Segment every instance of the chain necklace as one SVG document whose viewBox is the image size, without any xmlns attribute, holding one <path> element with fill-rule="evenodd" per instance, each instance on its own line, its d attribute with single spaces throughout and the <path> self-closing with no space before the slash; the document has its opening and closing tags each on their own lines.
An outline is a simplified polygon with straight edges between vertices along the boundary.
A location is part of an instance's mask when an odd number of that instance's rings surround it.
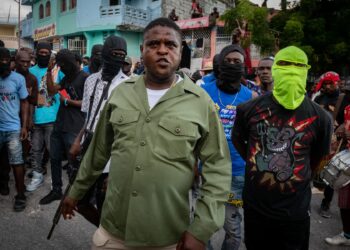
<svg viewBox="0 0 350 250">
<path fill-rule="evenodd" d="M 225 107 L 227 109 L 233 109 L 234 106 L 233 105 L 237 98 L 239 93 L 239 91 L 237 91 L 237 93 L 235 95 L 234 99 L 231 104 L 227 105 L 224 105 L 221 99 L 221 95 L 220 92 L 221 92 L 218 88 L 218 93 L 219 101 L 222 107 Z"/>
</svg>

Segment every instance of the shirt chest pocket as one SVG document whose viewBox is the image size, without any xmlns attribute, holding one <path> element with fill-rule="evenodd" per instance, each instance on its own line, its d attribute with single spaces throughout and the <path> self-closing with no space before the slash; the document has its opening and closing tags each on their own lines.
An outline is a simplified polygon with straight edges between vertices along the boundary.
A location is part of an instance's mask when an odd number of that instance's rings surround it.
<svg viewBox="0 0 350 250">
<path fill-rule="evenodd" d="M 118 141 L 125 141 L 132 142 L 135 136 L 137 127 L 137 122 L 139 119 L 140 115 L 140 111 L 132 110 L 128 110 L 117 108 L 112 111 L 112 112 L 109 120 L 112 125 L 114 133 L 118 137 Z"/>
<path fill-rule="evenodd" d="M 186 160 L 191 152 L 193 152 L 196 142 L 199 136 L 198 127 L 192 122 L 175 118 L 164 118 L 159 121 L 158 127 L 158 131 L 155 148 L 154 147 L 155 153 L 162 157 L 174 160 Z"/>
</svg>

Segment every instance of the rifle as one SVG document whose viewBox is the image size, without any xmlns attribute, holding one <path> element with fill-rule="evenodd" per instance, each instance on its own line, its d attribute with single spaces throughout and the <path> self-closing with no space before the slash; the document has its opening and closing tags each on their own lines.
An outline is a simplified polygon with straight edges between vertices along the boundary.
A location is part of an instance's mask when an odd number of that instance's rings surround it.
<svg viewBox="0 0 350 250">
<path fill-rule="evenodd" d="M 61 217 L 63 202 L 69 191 L 76 177 L 78 170 L 78 168 L 76 167 L 72 167 L 71 173 L 70 176 L 69 181 L 66 187 L 63 195 L 58 207 L 57 208 L 55 214 L 53 218 L 53 223 L 51 228 L 47 237 L 47 240 L 50 240 L 51 237 L 53 232 Z"/>
</svg>

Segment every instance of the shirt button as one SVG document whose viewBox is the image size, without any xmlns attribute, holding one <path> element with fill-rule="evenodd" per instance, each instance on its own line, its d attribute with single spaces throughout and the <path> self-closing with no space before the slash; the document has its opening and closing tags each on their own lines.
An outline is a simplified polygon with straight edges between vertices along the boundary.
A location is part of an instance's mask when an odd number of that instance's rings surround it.
<svg viewBox="0 0 350 250">
<path fill-rule="evenodd" d="M 142 170 L 141 169 L 141 166 L 136 166 L 135 170 L 138 171 Z"/>
<path fill-rule="evenodd" d="M 181 132 L 181 130 L 178 126 L 175 130 L 175 131 L 177 134 Z"/>
<path fill-rule="evenodd" d="M 123 121 L 123 117 L 120 117 L 118 121 L 118 122 L 122 122 Z"/>
<path fill-rule="evenodd" d="M 136 197 L 138 194 L 138 192 L 137 191 L 133 191 L 132 194 L 132 196 Z"/>
<path fill-rule="evenodd" d="M 151 120 L 150 116 L 149 118 L 148 116 L 146 119 L 146 122 L 150 122 Z"/>
<path fill-rule="evenodd" d="M 141 146 L 145 146 L 146 144 L 146 142 L 145 141 L 141 141 L 140 144 Z"/>
</svg>

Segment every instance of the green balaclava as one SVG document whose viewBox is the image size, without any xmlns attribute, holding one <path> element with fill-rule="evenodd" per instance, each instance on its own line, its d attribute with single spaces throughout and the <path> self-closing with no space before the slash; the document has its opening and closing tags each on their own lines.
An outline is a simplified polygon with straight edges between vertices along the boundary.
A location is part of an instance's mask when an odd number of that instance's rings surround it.
<svg viewBox="0 0 350 250">
<path fill-rule="evenodd" d="M 305 53 L 300 49 L 294 46 L 290 46 L 281 50 L 276 54 L 273 66 L 272 67 L 272 76 L 274 81 L 273 94 L 274 97 L 280 105 L 289 110 L 294 110 L 299 107 L 305 98 L 306 88 L 307 73 L 310 66 L 306 63 L 308 63 L 308 59 Z"/>
</svg>

